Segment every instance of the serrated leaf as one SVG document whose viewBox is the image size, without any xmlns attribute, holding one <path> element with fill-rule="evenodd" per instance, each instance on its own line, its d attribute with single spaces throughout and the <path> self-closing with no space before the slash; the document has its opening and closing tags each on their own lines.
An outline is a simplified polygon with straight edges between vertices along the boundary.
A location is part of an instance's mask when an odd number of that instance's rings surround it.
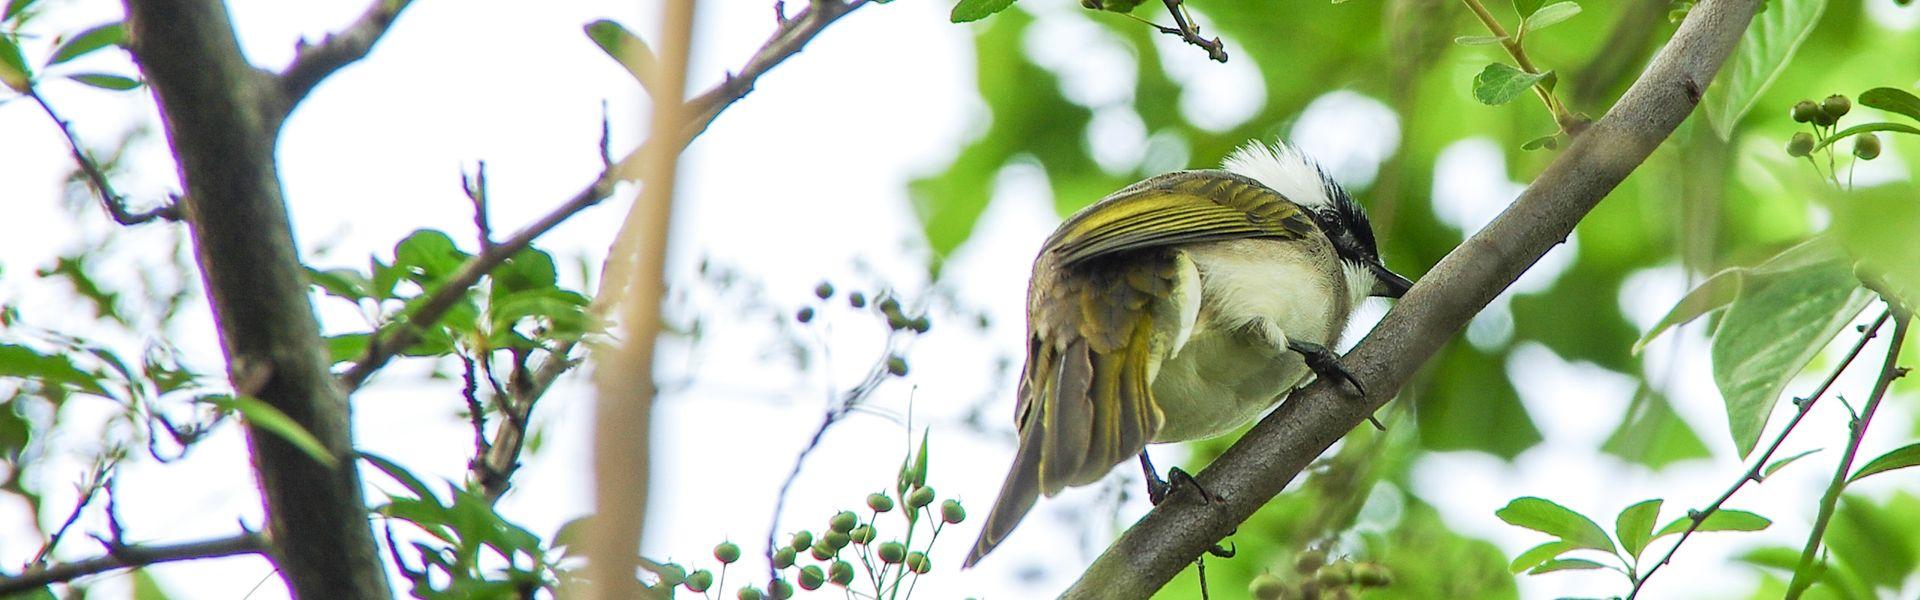
<svg viewBox="0 0 1920 600">
<path fill-rule="evenodd" d="M 1821 450 L 1819 447 L 1801 452 L 1776 460 L 1768 465 L 1762 470 L 1761 477 L 1763 479 L 1771 476 L 1776 472 L 1791 463 Z"/>
<path fill-rule="evenodd" d="M 67 79 L 93 87 L 113 91 L 128 91 L 138 88 L 143 84 L 140 80 L 113 74 L 88 72 L 65 75 Z"/>
<path fill-rule="evenodd" d="M 1695 532 L 1732 531 L 1762 531 L 1772 523 L 1769 519 L 1748 511 L 1723 509 L 1714 512 L 1706 518 Z M 1681 533 L 1687 530 L 1691 522 L 1692 516 L 1683 516 L 1673 520 L 1659 530 L 1649 542 L 1670 535 Z"/>
<path fill-rule="evenodd" d="M 1630 506 L 1620 512 L 1616 519 L 1615 532 L 1619 539 L 1622 547 L 1630 558 L 1638 555 L 1652 538 L 1653 529 L 1663 503 L 1663 499 L 1650 499 Z"/>
<path fill-rule="evenodd" d="M 1848 481 L 1850 483 L 1868 476 L 1888 471 L 1920 465 L 1920 443 L 1915 443 L 1892 450 L 1870 461 L 1851 476 Z"/>
<path fill-rule="evenodd" d="M 1920 97 L 1901 89 L 1885 87 L 1879 87 L 1862 92 L 1858 97 L 1858 101 L 1861 105 L 1904 115 L 1920 122 Z"/>
<path fill-rule="evenodd" d="M 32 73 L 28 68 L 16 40 L 8 34 L 0 33 L 0 82 L 17 92 L 24 94 L 31 88 Z"/>
<path fill-rule="evenodd" d="M 337 467 L 338 461 L 314 435 L 277 408 L 258 399 L 246 396 L 211 395 L 198 399 L 222 409 L 238 413 L 249 426 L 278 436 L 315 460 L 329 467 Z"/>
<path fill-rule="evenodd" d="M 1503 63 L 1492 63 L 1474 78 L 1473 93 L 1476 100 L 1488 105 L 1500 105 L 1512 100 L 1546 77 L 1551 72 L 1537 74 L 1524 72 L 1517 68 Z"/>
<path fill-rule="evenodd" d="M 654 67 L 657 63 L 655 56 L 644 40 L 618 23 L 604 19 L 591 22 L 584 27 L 586 35 L 610 57 L 620 64 L 632 77 L 651 93 Z"/>
<path fill-rule="evenodd" d="M 1549 560 L 1527 572 L 1534 575 L 1565 570 L 1586 570 L 1607 568 L 1604 564 L 1592 560 L 1576 558 L 1572 559 L 1559 559 Z"/>
<path fill-rule="evenodd" d="M 1538 545 L 1529 549 L 1516 556 L 1509 565 L 1510 572 L 1516 574 L 1527 571 L 1576 548 L 1574 544 L 1561 540 L 1555 540 Z"/>
<path fill-rule="evenodd" d="M 1499 36 L 1479 36 L 1458 36 L 1453 40 L 1457 45 L 1467 46 L 1494 45 L 1499 44 L 1507 38 Z"/>
<path fill-rule="evenodd" d="M 962 23 L 980 20 L 1004 10 L 1012 5 L 1014 0 L 960 0 L 954 7 L 950 14 L 950 21 L 954 23 Z"/>
<path fill-rule="evenodd" d="M 1871 301 L 1873 294 L 1857 284 L 1849 258 L 1830 240 L 1823 238 L 1795 247 L 1768 261 L 1757 270 L 1767 276 L 1746 278 L 1713 335 L 1711 353 L 1714 379 L 1724 398 L 1732 437 L 1742 457 L 1751 453 L 1785 386 Z"/>
<path fill-rule="evenodd" d="M 1814 146 L 1812 151 L 1816 152 L 1847 137 L 1863 133 L 1883 131 L 1920 135 L 1920 128 L 1898 123 L 1882 122 L 1857 125 L 1843 129 L 1821 140 Z"/>
<path fill-rule="evenodd" d="M 1734 54 L 1711 84 L 1702 101 L 1702 109 L 1715 132 L 1724 140 L 1787 65 L 1817 24 L 1828 0 L 1779 0 L 1778 4 L 1756 16 L 1736 48 Z"/>
<path fill-rule="evenodd" d="M 1497 517 L 1510 524 L 1556 536 L 1578 548 L 1592 549 L 1610 553 L 1614 552 L 1614 544 L 1603 529 L 1588 517 L 1551 501 L 1536 497 L 1521 497 L 1495 512 Z"/>
<path fill-rule="evenodd" d="M 120 22 L 113 22 L 92 27 L 75 35 L 56 49 L 46 64 L 47 66 L 58 65 L 108 46 L 125 44 L 126 36 L 124 24 Z"/>
<path fill-rule="evenodd" d="M 1580 13 L 1582 9 L 1580 5 L 1572 1 L 1562 1 L 1542 7 L 1531 15 L 1525 18 L 1525 27 L 1529 33 L 1535 32 L 1565 21 Z"/>
</svg>

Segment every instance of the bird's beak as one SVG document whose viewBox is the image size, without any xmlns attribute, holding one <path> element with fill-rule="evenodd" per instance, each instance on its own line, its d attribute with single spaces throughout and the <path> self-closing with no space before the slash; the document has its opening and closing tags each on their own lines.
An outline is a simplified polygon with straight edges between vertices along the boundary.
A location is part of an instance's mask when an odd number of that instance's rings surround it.
<svg viewBox="0 0 1920 600">
<path fill-rule="evenodd" d="M 1370 293 L 1371 296 L 1391 298 L 1400 298 L 1413 285 L 1412 281 L 1389 270 L 1380 263 L 1375 262 L 1368 265 L 1375 277 L 1376 281 Z"/>
</svg>

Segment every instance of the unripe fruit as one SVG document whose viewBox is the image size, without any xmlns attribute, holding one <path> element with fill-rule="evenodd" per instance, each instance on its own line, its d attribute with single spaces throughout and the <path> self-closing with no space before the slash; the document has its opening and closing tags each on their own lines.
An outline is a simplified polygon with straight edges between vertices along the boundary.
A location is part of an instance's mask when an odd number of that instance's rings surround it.
<svg viewBox="0 0 1920 600">
<path fill-rule="evenodd" d="M 1864 133 L 1856 136 L 1853 154 L 1861 160 L 1871 160 L 1878 157 L 1881 152 L 1881 145 L 1877 137 L 1871 133 Z"/>
<path fill-rule="evenodd" d="M 1796 157 L 1805 157 L 1809 155 L 1815 143 L 1814 137 L 1806 132 L 1797 132 L 1792 137 L 1786 146 L 1786 151 L 1789 156 Z"/>
<path fill-rule="evenodd" d="M 869 525 L 861 525 L 853 530 L 848 534 L 852 542 L 863 545 L 870 543 L 875 538 L 876 533 L 873 527 Z"/>
<path fill-rule="evenodd" d="M 1838 118 L 1845 115 L 1850 111 L 1851 103 L 1849 99 L 1845 96 L 1836 94 L 1828 97 L 1821 102 L 1821 110 L 1829 116 L 1832 120 L 1837 121 Z"/>
<path fill-rule="evenodd" d="M 790 547 L 783 547 L 775 551 L 772 559 L 773 567 L 781 569 L 788 568 L 794 564 L 797 556 L 797 551 Z"/>
<path fill-rule="evenodd" d="M 794 593 L 792 584 L 784 580 L 777 579 L 770 582 L 768 588 L 768 597 L 774 600 L 786 600 L 792 597 Z"/>
<path fill-rule="evenodd" d="M 1803 123 L 1813 122 L 1817 116 L 1820 109 L 1819 105 L 1810 100 L 1802 100 L 1793 105 L 1790 111 L 1791 118 L 1796 122 Z"/>
<path fill-rule="evenodd" d="M 846 586 L 850 584 L 854 577 L 853 566 L 848 562 L 843 560 L 832 563 L 828 570 L 828 577 L 831 582 L 837 585 Z"/>
<path fill-rule="evenodd" d="M 835 550 L 843 549 L 851 540 L 850 534 L 836 531 L 827 533 L 823 536 L 823 540 L 826 545 Z"/>
<path fill-rule="evenodd" d="M 908 496 L 907 500 L 909 507 L 916 510 L 931 504 L 935 497 L 935 493 L 932 487 L 923 487 L 915 488 Z"/>
<path fill-rule="evenodd" d="M 808 323 L 814 318 L 815 312 L 813 308 L 809 307 L 803 307 L 797 311 L 795 317 L 798 322 L 803 323 Z"/>
<path fill-rule="evenodd" d="M 740 557 L 740 548 L 735 544 L 731 542 L 724 542 L 714 547 L 714 557 L 723 564 L 730 564 L 737 561 Z"/>
<path fill-rule="evenodd" d="M 905 562 L 908 569 L 917 574 L 926 574 L 930 569 L 930 560 L 924 553 L 916 551 L 907 554 Z"/>
<path fill-rule="evenodd" d="M 1286 583 L 1274 575 L 1267 573 L 1263 573 L 1253 578 L 1249 585 L 1249 595 L 1258 600 L 1279 600 L 1285 597 L 1287 590 Z"/>
<path fill-rule="evenodd" d="M 924 315 L 913 319 L 909 323 L 910 328 L 917 333 L 926 333 L 930 328 L 930 319 Z"/>
<path fill-rule="evenodd" d="M 849 305 L 854 308 L 864 308 L 867 303 L 866 296 L 861 292 L 852 292 L 848 298 Z"/>
<path fill-rule="evenodd" d="M 946 523 L 953 524 L 961 523 L 965 518 L 966 514 L 964 509 L 958 501 L 950 499 L 943 502 L 941 508 L 942 518 Z"/>
<path fill-rule="evenodd" d="M 893 508 L 894 504 L 892 497 L 884 493 L 872 493 L 867 498 L 867 505 L 873 510 L 878 513 L 884 513 L 889 511 Z"/>
<path fill-rule="evenodd" d="M 904 358 L 897 356 L 890 356 L 887 360 L 886 365 L 887 371 L 894 376 L 903 376 L 907 374 L 908 370 L 908 365 Z"/>
<path fill-rule="evenodd" d="M 828 546 L 825 540 L 820 540 L 810 548 L 810 555 L 817 560 L 827 560 L 832 558 L 837 555 L 837 549 Z"/>
<path fill-rule="evenodd" d="M 844 533 L 850 530 L 858 524 L 858 517 L 853 513 L 849 511 L 842 511 L 833 516 L 830 520 L 830 528 L 832 531 Z"/>
<path fill-rule="evenodd" d="M 1305 550 L 1300 552 L 1296 555 L 1295 570 L 1297 573 L 1304 574 L 1312 573 L 1325 564 L 1326 558 L 1325 553 L 1317 550 Z"/>
<path fill-rule="evenodd" d="M 803 530 L 795 533 L 791 539 L 789 547 L 797 551 L 807 548 L 813 543 L 813 536 L 811 532 Z"/>
<path fill-rule="evenodd" d="M 824 584 L 826 575 L 823 570 L 817 565 L 810 565 L 801 569 L 799 573 L 798 580 L 799 586 L 803 589 L 811 591 L 820 587 Z"/>
<path fill-rule="evenodd" d="M 749 586 L 740 588 L 737 594 L 738 600 L 763 600 L 763 595 L 761 591 L 753 587 Z"/>
<path fill-rule="evenodd" d="M 1356 584 L 1365 587 L 1381 587 L 1390 585 L 1392 581 L 1391 572 L 1384 566 L 1373 563 L 1362 563 L 1355 566 L 1354 571 L 1354 580 Z"/>
<path fill-rule="evenodd" d="M 1333 588 L 1347 585 L 1353 578 L 1352 565 L 1344 561 L 1329 564 L 1317 570 L 1314 579 L 1326 588 Z"/>
<path fill-rule="evenodd" d="M 698 593 L 704 592 L 712 586 L 714 579 L 713 575 L 709 570 L 702 569 L 696 571 L 689 575 L 683 585 L 690 591 Z"/>
<path fill-rule="evenodd" d="M 893 564 L 901 562 L 905 558 L 906 552 L 905 547 L 897 541 L 888 541 L 879 545 L 877 553 L 882 562 L 889 564 Z"/>
</svg>

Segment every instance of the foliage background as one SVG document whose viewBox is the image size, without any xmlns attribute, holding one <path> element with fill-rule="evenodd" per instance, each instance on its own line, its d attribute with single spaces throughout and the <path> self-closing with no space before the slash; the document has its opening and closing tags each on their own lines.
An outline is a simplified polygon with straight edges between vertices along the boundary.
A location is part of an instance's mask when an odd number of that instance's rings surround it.
<svg viewBox="0 0 1920 600">
<path fill-rule="evenodd" d="M 1056 219 L 1135 179 L 1176 168 L 1209 166 L 1247 139 L 1289 138 L 1324 160 L 1372 209 L 1390 266 L 1415 275 L 1495 214 L 1552 156 L 1518 146 L 1554 129 L 1545 112 L 1524 101 L 1492 108 L 1471 99 L 1471 77 L 1499 55 L 1451 39 L 1482 33 L 1461 6 L 1441 1 L 1197 2 L 1192 7 L 1234 55 L 1227 65 L 1118 15 L 1088 12 L 1067 1 L 1032 0 L 974 25 L 949 25 L 945 6 L 902 0 L 858 12 L 766 79 L 691 148 L 676 228 L 674 313 L 684 335 L 667 343 L 648 553 L 698 563 L 714 541 L 764 536 L 770 497 L 831 388 L 850 384 L 879 350 L 882 327 L 845 310 L 801 327 L 789 318 L 823 278 L 845 289 L 897 289 L 934 307 L 935 329 L 912 348 L 913 373 L 879 392 L 875 410 L 831 432 L 782 521 L 808 524 L 890 482 L 905 413 L 933 428 L 934 485 L 983 511 L 1012 452 L 1008 407 L 1027 261 Z M 1603 572 L 1509 577 L 1505 559 L 1541 540 L 1492 516 L 1511 497 L 1543 495 L 1595 516 L 1656 496 L 1676 507 L 1703 505 L 1742 471 L 1709 370 L 1703 325 L 1690 326 L 1635 357 L 1627 349 L 1693 283 L 1722 267 L 1752 264 L 1828 226 L 1828 210 L 1779 181 L 1798 168 L 1782 154 L 1791 102 L 1884 85 L 1911 89 L 1920 75 L 1904 57 L 1920 56 L 1919 11 L 1883 0 L 1828 1 L 1805 44 L 1725 141 L 1697 115 L 1515 289 L 1478 318 L 1383 415 L 1389 432 L 1357 431 L 1301 493 L 1283 496 L 1234 537 L 1242 558 L 1208 563 L 1217 588 L 1234 589 L 1260 570 L 1285 569 L 1295 548 L 1340 530 L 1338 551 L 1390 565 L 1398 582 L 1376 597 L 1536 597 L 1617 592 L 1619 580 Z M 527 221 L 593 176 L 601 99 L 611 100 L 617 148 L 639 140 L 636 86 L 579 33 L 580 24 L 607 16 L 648 32 L 652 6 L 425 2 L 408 13 L 371 58 L 327 84 L 289 125 L 280 158 L 301 246 L 314 266 L 360 266 L 417 227 L 468 231 L 455 170 L 477 158 L 489 161 L 498 224 Z M 57 132 L 23 102 L 0 105 L 0 195 L 14 200 L 0 226 L 0 297 L 31 326 L 99 336 L 132 353 L 163 339 L 202 372 L 219 373 L 217 347 L 175 226 L 114 230 L 72 180 Z M 942 538 L 945 561 L 922 595 L 1024 597 L 1058 589 L 1144 506 L 1129 468 L 1111 481 L 1049 502 L 978 572 L 952 572 L 973 527 Z M 36 528 L 58 525 L 92 456 L 133 433 L 112 420 L 117 409 L 75 400 L 50 413 L 3 410 L 24 485 L 8 494 L 0 565 L 29 559 Z M 122 489 L 130 533 L 144 539 L 190 537 L 259 517 L 239 437 L 230 425 L 181 463 L 130 465 Z M 1535 60 L 1562 73 L 1561 96 L 1576 110 L 1600 114 L 1671 31 L 1664 2 L 1594 3 L 1575 19 L 1528 40 Z M 355 399 L 360 446 L 457 481 L 469 448 L 449 365 L 417 361 L 397 368 Z M 1731 561 L 1752 547 L 1799 544 L 1833 449 L 1735 500 L 1776 520 L 1769 532 L 1695 539 L 1653 590 L 1670 597 L 1744 597 L 1776 576 Z M 585 510 L 586 392 L 574 381 L 540 409 L 544 440 L 500 510 L 543 535 Z M 1859 485 L 1830 538 L 1838 555 L 1885 589 L 1912 594 L 1918 549 L 1873 524 L 1920 520 L 1910 472 Z M 172 170 L 144 93 L 113 95 L 72 86 L 47 92 L 96 148 L 127 139 L 116 182 L 139 198 L 169 190 Z M 298 36 L 315 37 L 352 18 L 360 3 L 233 3 L 243 43 L 256 63 L 284 64 Z M 773 23 L 764 5 L 709 1 L 702 14 L 692 85 L 702 88 L 753 50 Z M 237 597 L 268 571 L 262 560 L 245 558 L 151 569 L 175 597 Z M 612 218 L 568 223 L 541 245 L 591 266 L 606 252 Z M 1870 456 L 1914 438 L 1913 380 L 1898 387 L 1863 453 Z M 1854 178 L 1912 188 L 1920 147 L 1904 136 Z M 1846 413 L 1828 402 L 1784 451 L 1838 446 Z M 53 33 L 116 18 L 113 2 L 70 2 L 38 25 Z M 55 270 L 63 257 L 121 296 L 103 310 Z M 333 332 L 362 326 L 352 309 L 316 301 Z M 189 292 L 173 320 L 146 300 L 178 288 Z M 1192 446 L 1190 467 L 1226 446 L 1222 440 Z M 1162 595 L 1182 598 L 1198 590 L 1186 577 Z M 1359 332 L 1385 308 L 1377 304 L 1356 320 Z M 132 315 L 125 327 L 106 322 L 101 311 Z M 126 68 L 124 57 L 99 57 L 102 68 Z M 100 583 L 103 593 L 129 589 L 125 579 Z M 1863 376 L 1840 384 L 1864 396 Z"/>
</svg>

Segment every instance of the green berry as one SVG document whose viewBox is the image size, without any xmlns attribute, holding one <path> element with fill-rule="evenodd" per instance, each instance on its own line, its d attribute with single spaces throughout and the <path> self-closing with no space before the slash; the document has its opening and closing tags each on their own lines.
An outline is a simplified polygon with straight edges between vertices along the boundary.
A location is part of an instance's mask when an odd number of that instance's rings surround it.
<svg viewBox="0 0 1920 600">
<path fill-rule="evenodd" d="M 905 376 L 908 372 L 908 364 L 904 358 L 897 356 L 890 356 L 886 362 L 887 371 L 894 376 Z"/>
<path fill-rule="evenodd" d="M 905 562 L 907 569 L 917 574 L 924 574 L 930 571 L 930 559 L 923 552 L 915 551 L 907 554 Z"/>
<path fill-rule="evenodd" d="M 966 516 L 965 510 L 957 500 L 949 499 L 943 502 L 941 506 L 941 513 L 943 521 L 950 524 L 957 524 L 963 522 Z"/>
<path fill-rule="evenodd" d="M 830 299 L 834 293 L 834 288 L 830 282 L 823 281 L 818 284 L 814 290 L 815 295 L 822 300 Z"/>
<path fill-rule="evenodd" d="M 848 301 L 851 307 L 858 309 L 866 307 L 867 301 L 866 296 L 861 292 L 851 292 L 848 297 Z"/>
<path fill-rule="evenodd" d="M 897 299 L 889 297 L 880 301 L 878 307 L 883 314 L 890 316 L 900 315 L 900 305 Z"/>
<path fill-rule="evenodd" d="M 882 562 L 889 564 L 895 564 L 901 562 L 906 557 L 906 549 L 902 544 L 896 541 L 888 541 L 879 545 L 877 550 L 878 556 Z"/>
<path fill-rule="evenodd" d="M 823 570 L 817 565 L 809 565 L 800 570 L 798 578 L 799 586 L 803 589 L 811 591 L 820 587 L 824 584 L 826 576 Z"/>
<path fill-rule="evenodd" d="M 794 595 L 793 585 L 785 580 L 775 579 L 769 583 L 767 591 L 767 596 L 773 600 L 786 600 Z"/>
<path fill-rule="evenodd" d="M 1315 580 L 1326 588 L 1333 588 L 1348 585 L 1353 579 L 1353 570 L 1350 562 L 1340 561 L 1323 566 L 1315 572 Z"/>
<path fill-rule="evenodd" d="M 1786 151 L 1789 156 L 1798 157 L 1805 157 L 1810 154 L 1815 144 L 1815 141 L 1812 135 L 1806 132 L 1797 132 L 1791 138 L 1786 147 Z"/>
<path fill-rule="evenodd" d="M 1850 112 L 1851 104 L 1850 100 L 1844 95 L 1835 94 L 1828 97 L 1821 102 L 1821 110 L 1825 113 L 1834 121 Z"/>
<path fill-rule="evenodd" d="M 829 547 L 838 550 L 844 548 L 852 539 L 850 533 L 846 533 L 834 531 L 826 534 L 823 539 L 824 543 Z"/>
<path fill-rule="evenodd" d="M 908 506 L 913 509 L 918 509 L 930 505 L 935 498 L 935 491 L 930 487 L 922 486 L 914 489 L 909 495 L 907 499 Z"/>
<path fill-rule="evenodd" d="M 1287 585 L 1283 580 L 1269 573 L 1263 573 L 1254 577 L 1249 586 L 1249 595 L 1258 600 L 1277 600 L 1286 597 Z"/>
<path fill-rule="evenodd" d="M 848 534 L 852 542 L 863 545 L 870 543 L 875 538 L 876 533 L 873 527 L 869 525 L 861 525 L 854 529 Z"/>
<path fill-rule="evenodd" d="M 772 561 L 775 568 L 782 569 L 790 567 L 794 564 L 797 557 L 797 551 L 790 547 L 782 547 L 775 551 Z"/>
<path fill-rule="evenodd" d="M 831 564 L 828 570 L 828 578 L 833 583 L 844 587 L 848 585 L 853 581 L 854 575 L 853 567 L 849 562 L 842 560 L 837 560 Z"/>
<path fill-rule="evenodd" d="M 714 581 L 714 576 L 710 571 L 703 569 L 694 572 L 689 575 L 683 585 L 690 591 L 698 593 L 704 592 L 711 587 Z"/>
<path fill-rule="evenodd" d="M 730 564 L 739 560 L 741 552 L 740 548 L 735 544 L 731 542 L 724 542 L 714 547 L 714 557 L 723 564 Z"/>
<path fill-rule="evenodd" d="M 798 322 L 803 323 L 808 323 L 815 317 L 815 312 L 813 308 L 809 307 L 803 307 L 797 311 L 795 317 Z"/>
<path fill-rule="evenodd" d="M 1385 566 L 1373 563 L 1362 563 L 1355 565 L 1353 574 L 1355 583 L 1363 587 L 1383 587 L 1391 584 L 1392 580 L 1391 573 Z"/>
<path fill-rule="evenodd" d="M 913 319 L 909 323 L 910 328 L 917 333 L 925 333 L 931 328 L 930 319 L 924 315 Z"/>
<path fill-rule="evenodd" d="M 1315 572 L 1318 568 L 1324 565 L 1326 561 L 1326 556 L 1324 552 L 1316 550 L 1305 550 L 1300 552 L 1296 555 L 1295 568 L 1296 573 L 1307 574 Z"/>
<path fill-rule="evenodd" d="M 660 578 L 659 583 L 665 587 L 669 587 L 683 583 L 687 577 L 687 573 L 683 566 L 673 563 L 665 563 L 657 572 Z"/>
<path fill-rule="evenodd" d="M 911 320 L 904 316 L 896 312 L 897 313 L 888 313 L 886 317 L 889 328 L 895 330 L 901 330 L 908 329 L 911 325 Z"/>
<path fill-rule="evenodd" d="M 867 505 L 874 511 L 878 513 L 884 513 L 890 511 L 894 505 L 893 499 L 888 495 L 884 493 L 872 493 L 867 498 Z"/>
<path fill-rule="evenodd" d="M 764 596 L 760 590 L 751 586 L 747 586 L 739 589 L 737 593 L 738 600 L 763 600 Z"/>
<path fill-rule="evenodd" d="M 813 542 L 813 536 L 811 532 L 803 530 L 795 533 L 791 539 L 789 547 L 797 551 L 802 550 L 810 546 Z"/>
<path fill-rule="evenodd" d="M 1863 133 L 1856 136 L 1853 154 L 1861 160 L 1871 160 L 1878 157 L 1881 152 L 1881 145 L 1876 135 L 1872 133 Z"/>
<path fill-rule="evenodd" d="M 815 543 L 810 549 L 810 555 L 817 560 L 828 560 L 837 555 L 837 549 L 829 546 L 824 539 Z"/>
<path fill-rule="evenodd" d="M 1810 100 L 1803 100 L 1794 104 L 1790 112 L 1791 117 L 1795 122 L 1804 123 L 1813 122 L 1816 118 L 1820 109 L 1819 105 Z"/>
<path fill-rule="evenodd" d="M 858 517 L 850 511 L 842 511 L 833 516 L 830 520 L 830 529 L 836 532 L 845 533 L 849 531 L 858 524 Z"/>
</svg>

